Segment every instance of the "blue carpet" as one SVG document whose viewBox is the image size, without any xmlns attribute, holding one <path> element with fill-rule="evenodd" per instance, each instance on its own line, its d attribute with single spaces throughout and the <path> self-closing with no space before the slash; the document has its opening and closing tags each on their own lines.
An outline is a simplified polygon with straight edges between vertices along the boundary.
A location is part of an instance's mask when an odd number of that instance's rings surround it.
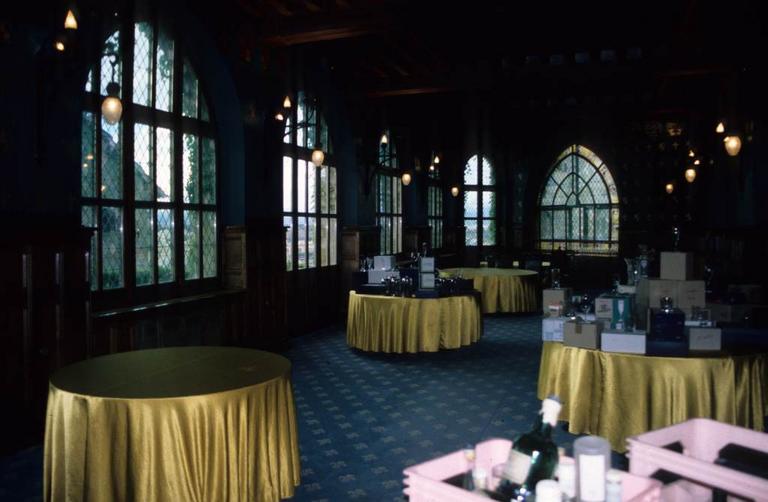
<svg viewBox="0 0 768 502">
<path fill-rule="evenodd" d="M 483 338 L 475 345 L 456 350 L 409 355 L 368 354 L 347 347 L 343 328 L 328 329 L 293 340 L 293 347 L 285 354 L 293 361 L 293 380 L 299 428 L 302 472 L 302 481 L 293 500 L 313 502 L 355 500 L 402 501 L 402 470 L 406 467 L 461 448 L 466 444 L 496 437 L 509 438 L 530 428 L 540 404 L 535 394 L 541 348 L 541 317 L 489 317 L 485 318 Z M 35 447 L 0 460 L 0 500 L 41 500 L 42 447 Z M 570 451 L 574 437 L 558 427 L 555 442 Z"/>
</svg>

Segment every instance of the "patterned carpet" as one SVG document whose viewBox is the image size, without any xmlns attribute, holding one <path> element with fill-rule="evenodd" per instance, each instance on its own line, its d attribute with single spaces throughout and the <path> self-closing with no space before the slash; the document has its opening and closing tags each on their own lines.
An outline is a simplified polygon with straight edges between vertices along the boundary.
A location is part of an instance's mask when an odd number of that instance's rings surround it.
<svg viewBox="0 0 768 502">
<path fill-rule="evenodd" d="M 292 347 L 286 354 L 293 362 L 293 379 L 299 427 L 302 469 L 302 481 L 292 501 L 326 501 L 365 500 L 388 501 L 402 500 L 402 470 L 406 467 L 458 449 L 467 444 L 495 437 L 509 438 L 530 428 L 540 403 L 535 395 L 541 345 L 541 317 L 490 317 L 485 318 L 483 338 L 475 345 L 461 349 L 413 355 L 368 354 L 347 347 L 343 328 L 328 329 L 295 339 Z M 0 500 L 41 500 L 42 447 L 35 447 L 0 460 Z M 570 450 L 575 436 L 557 428 L 555 441 Z"/>
</svg>

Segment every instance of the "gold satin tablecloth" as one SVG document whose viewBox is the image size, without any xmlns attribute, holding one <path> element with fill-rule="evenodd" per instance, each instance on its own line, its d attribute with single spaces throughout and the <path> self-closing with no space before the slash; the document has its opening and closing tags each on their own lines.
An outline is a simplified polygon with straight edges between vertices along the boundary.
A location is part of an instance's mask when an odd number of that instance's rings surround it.
<svg viewBox="0 0 768 502">
<path fill-rule="evenodd" d="M 474 295 L 463 295 L 429 299 L 358 294 L 351 290 L 349 297 L 347 328 L 347 345 L 366 351 L 395 353 L 412 352 L 433 352 L 442 349 L 452 349 L 478 342 L 482 334 L 482 318 L 478 298 Z"/>
<path fill-rule="evenodd" d="M 537 310 L 538 300 L 538 272 L 520 269 L 480 268 L 455 268 L 453 269 L 441 269 L 440 276 L 447 277 L 459 273 L 466 279 L 472 279 L 476 290 L 480 291 L 482 296 L 482 313 L 492 313 L 501 312 L 508 313 L 533 312 Z"/>
<path fill-rule="evenodd" d="M 550 394 L 557 394 L 564 403 L 559 419 L 569 422 L 569 432 L 576 434 L 586 433 L 602 436 L 609 440 L 613 449 L 620 452 L 625 452 L 627 437 L 675 424 L 691 418 L 703 417 L 762 431 L 768 395 L 768 367 L 766 354 L 712 357 L 656 357 L 632 354 L 612 353 L 566 346 L 557 342 L 543 342 L 538 388 L 538 397 L 542 399 Z"/>
<path fill-rule="evenodd" d="M 131 501 L 152 502 L 275 501 L 292 496 L 300 478 L 297 425 L 290 376 L 291 363 L 282 356 L 255 350 L 230 347 L 176 347 L 129 352 L 94 358 L 63 368 L 52 376 L 49 387 L 44 454 L 44 501 Z"/>
</svg>

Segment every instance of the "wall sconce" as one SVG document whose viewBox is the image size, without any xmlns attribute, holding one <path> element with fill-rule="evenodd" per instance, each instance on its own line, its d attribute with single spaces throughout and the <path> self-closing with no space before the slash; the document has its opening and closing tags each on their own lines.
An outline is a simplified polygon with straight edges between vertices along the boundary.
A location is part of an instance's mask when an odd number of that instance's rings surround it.
<svg viewBox="0 0 768 502">
<path fill-rule="evenodd" d="M 284 121 L 285 118 L 282 112 L 277 112 L 275 116 L 275 119 L 279 121 Z"/>
<path fill-rule="evenodd" d="M 75 16 L 72 10 L 70 8 L 67 12 L 64 24 L 64 28 L 68 30 L 78 30 L 78 24 Z"/>
<path fill-rule="evenodd" d="M 458 196 L 460 191 L 458 187 L 459 186 L 453 186 L 451 189 L 451 194 L 453 197 L 457 197 Z"/>
<path fill-rule="evenodd" d="M 64 37 L 59 37 L 55 40 L 54 44 L 54 48 L 59 52 L 64 52 L 66 48 L 66 46 L 64 42 Z"/>
<path fill-rule="evenodd" d="M 672 194 L 674 190 L 674 184 L 672 183 L 667 183 L 665 186 L 665 190 L 667 194 Z"/>
<path fill-rule="evenodd" d="M 693 183 L 695 179 L 697 174 L 696 170 L 692 167 L 689 168 L 685 170 L 685 178 L 689 183 Z"/>
<path fill-rule="evenodd" d="M 411 182 L 412 181 L 412 177 L 410 173 L 406 172 L 402 174 L 401 179 L 402 183 L 404 186 L 408 186 Z"/>
<path fill-rule="evenodd" d="M 737 135 L 729 135 L 724 138 L 724 143 L 725 149 L 728 155 L 733 157 L 738 155 L 740 151 L 742 144 L 740 137 Z"/>
</svg>

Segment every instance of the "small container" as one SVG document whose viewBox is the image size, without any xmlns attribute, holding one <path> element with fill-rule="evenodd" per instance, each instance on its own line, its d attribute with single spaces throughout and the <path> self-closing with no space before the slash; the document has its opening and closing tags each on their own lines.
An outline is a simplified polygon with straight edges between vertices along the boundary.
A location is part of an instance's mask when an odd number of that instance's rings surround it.
<svg viewBox="0 0 768 502">
<path fill-rule="evenodd" d="M 622 502 L 622 472 L 615 469 L 611 469 L 606 473 L 605 486 L 605 502 Z"/>
<path fill-rule="evenodd" d="M 606 497 L 605 488 L 606 473 L 610 468 L 610 443 L 605 439 L 598 436 L 586 436 L 578 439 L 574 442 L 574 455 L 576 462 L 576 491 L 578 500 L 582 502 L 604 502 Z"/>
<path fill-rule="evenodd" d="M 575 500 L 576 494 L 576 467 L 575 460 L 569 457 L 561 456 L 558 466 L 557 473 L 558 481 L 560 489 L 563 495 L 563 500 Z"/>
<path fill-rule="evenodd" d="M 562 494 L 557 481 L 549 479 L 545 479 L 538 482 L 535 489 L 535 498 L 536 502 L 562 502 Z"/>
</svg>

